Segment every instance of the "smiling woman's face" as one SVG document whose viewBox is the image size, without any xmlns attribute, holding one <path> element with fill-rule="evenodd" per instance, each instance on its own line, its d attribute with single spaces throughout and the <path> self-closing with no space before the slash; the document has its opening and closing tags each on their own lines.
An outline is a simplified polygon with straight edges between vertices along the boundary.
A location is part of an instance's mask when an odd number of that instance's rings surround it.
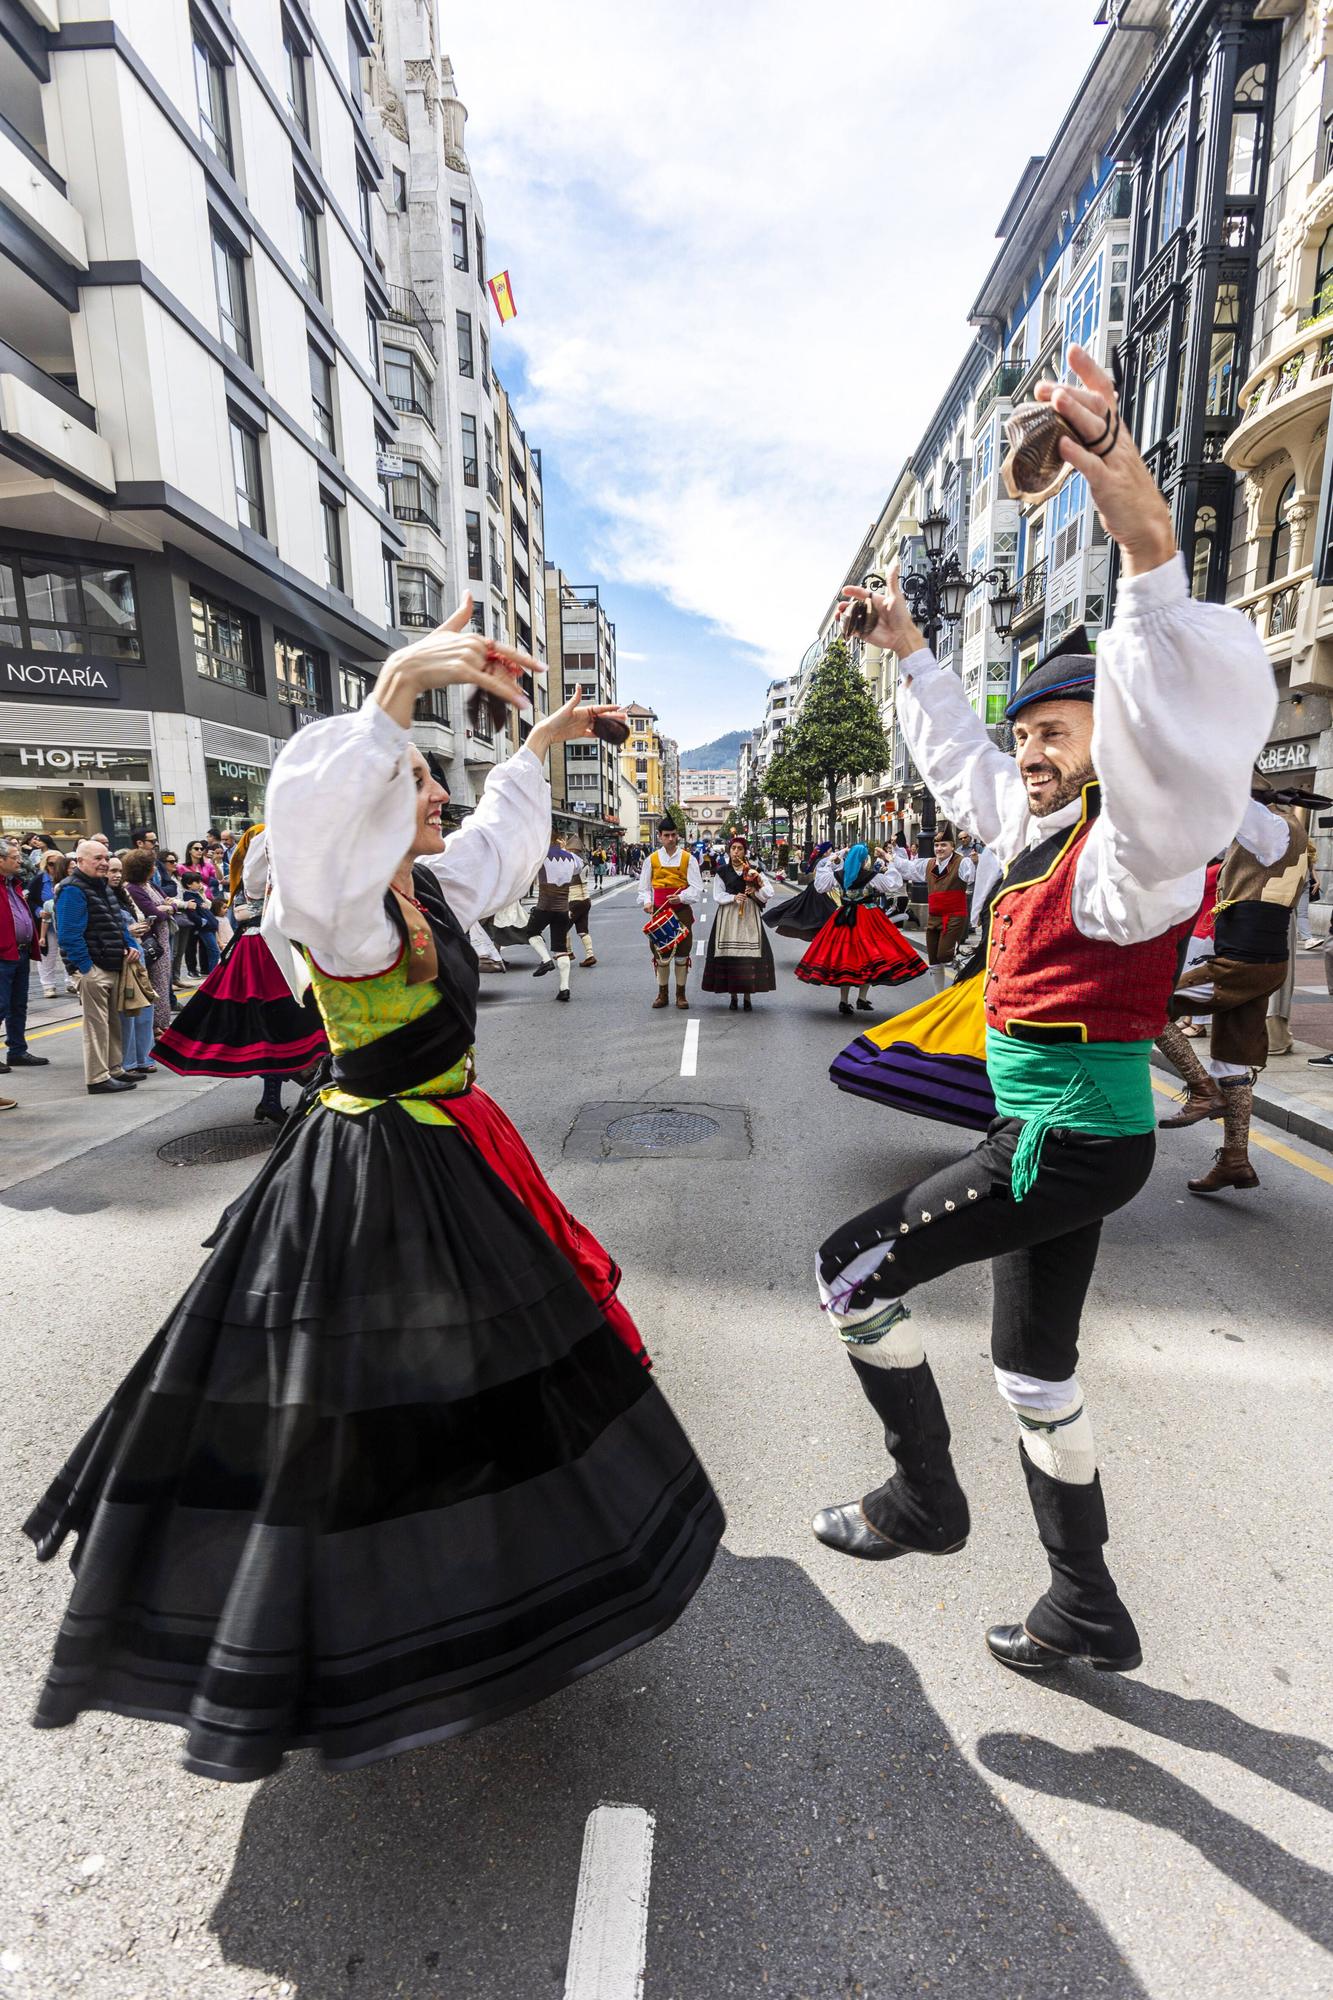
<svg viewBox="0 0 1333 2000">
<path fill-rule="evenodd" d="M 416 823 L 414 855 L 428 855 L 443 852 L 444 840 L 441 825 L 441 814 L 450 797 L 448 790 L 433 778 L 424 757 L 414 748 L 412 752 L 412 768 L 416 791 Z"/>
</svg>

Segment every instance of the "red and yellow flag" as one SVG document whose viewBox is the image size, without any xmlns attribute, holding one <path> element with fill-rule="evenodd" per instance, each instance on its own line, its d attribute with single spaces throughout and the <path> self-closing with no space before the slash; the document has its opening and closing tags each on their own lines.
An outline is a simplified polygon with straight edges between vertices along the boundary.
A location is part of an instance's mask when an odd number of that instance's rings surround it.
<svg viewBox="0 0 1333 2000">
<path fill-rule="evenodd" d="M 512 291 L 508 269 L 488 281 L 488 287 L 499 318 L 502 324 L 516 317 L 517 310 Z"/>
</svg>

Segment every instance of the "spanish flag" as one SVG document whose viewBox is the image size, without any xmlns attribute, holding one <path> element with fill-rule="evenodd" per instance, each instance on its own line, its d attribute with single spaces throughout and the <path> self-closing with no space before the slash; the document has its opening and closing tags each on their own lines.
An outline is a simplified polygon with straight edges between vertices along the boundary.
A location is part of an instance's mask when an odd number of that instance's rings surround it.
<svg viewBox="0 0 1333 2000">
<path fill-rule="evenodd" d="M 488 287 L 499 318 L 502 324 L 516 317 L 517 311 L 513 296 L 508 269 L 488 281 Z"/>
</svg>

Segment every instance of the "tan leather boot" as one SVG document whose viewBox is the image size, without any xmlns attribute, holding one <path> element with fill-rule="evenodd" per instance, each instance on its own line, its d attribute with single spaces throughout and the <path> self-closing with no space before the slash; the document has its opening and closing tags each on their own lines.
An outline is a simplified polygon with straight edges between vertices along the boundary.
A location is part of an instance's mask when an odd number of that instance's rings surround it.
<svg viewBox="0 0 1333 2000">
<path fill-rule="evenodd" d="M 1189 1180 L 1187 1184 L 1189 1191 L 1198 1194 L 1209 1194 L 1229 1189 L 1250 1190 L 1260 1186 L 1259 1178 L 1244 1150 L 1238 1154 L 1221 1147 L 1215 1155 L 1213 1166 L 1202 1176 Z"/>
<path fill-rule="evenodd" d="M 1201 1083 L 1191 1082 L 1180 1107 L 1174 1114 L 1158 1119 L 1159 1129 L 1173 1129 L 1187 1127 L 1206 1119 L 1223 1117 L 1224 1101 L 1220 1087 L 1209 1077 Z"/>
</svg>

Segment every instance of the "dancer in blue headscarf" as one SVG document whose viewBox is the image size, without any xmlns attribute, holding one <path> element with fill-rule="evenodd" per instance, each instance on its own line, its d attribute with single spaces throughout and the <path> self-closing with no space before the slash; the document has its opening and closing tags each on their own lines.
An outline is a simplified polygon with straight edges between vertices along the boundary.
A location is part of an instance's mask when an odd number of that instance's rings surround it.
<svg viewBox="0 0 1333 2000">
<path fill-rule="evenodd" d="M 891 862 L 877 869 L 865 844 L 856 842 L 841 859 L 826 854 L 816 865 L 814 888 L 827 895 L 837 886 L 841 897 L 840 906 L 816 934 L 795 970 L 797 978 L 807 983 L 840 988 L 839 1013 L 852 1014 L 851 988 L 861 989 L 855 1006 L 862 1011 L 873 1011 L 868 992 L 872 985 L 894 985 L 916 978 L 927 969 L 923 959 L 871 899 L 876 896 L 891 896 L 903 893 L 902 876 Z"/>
</svg>

